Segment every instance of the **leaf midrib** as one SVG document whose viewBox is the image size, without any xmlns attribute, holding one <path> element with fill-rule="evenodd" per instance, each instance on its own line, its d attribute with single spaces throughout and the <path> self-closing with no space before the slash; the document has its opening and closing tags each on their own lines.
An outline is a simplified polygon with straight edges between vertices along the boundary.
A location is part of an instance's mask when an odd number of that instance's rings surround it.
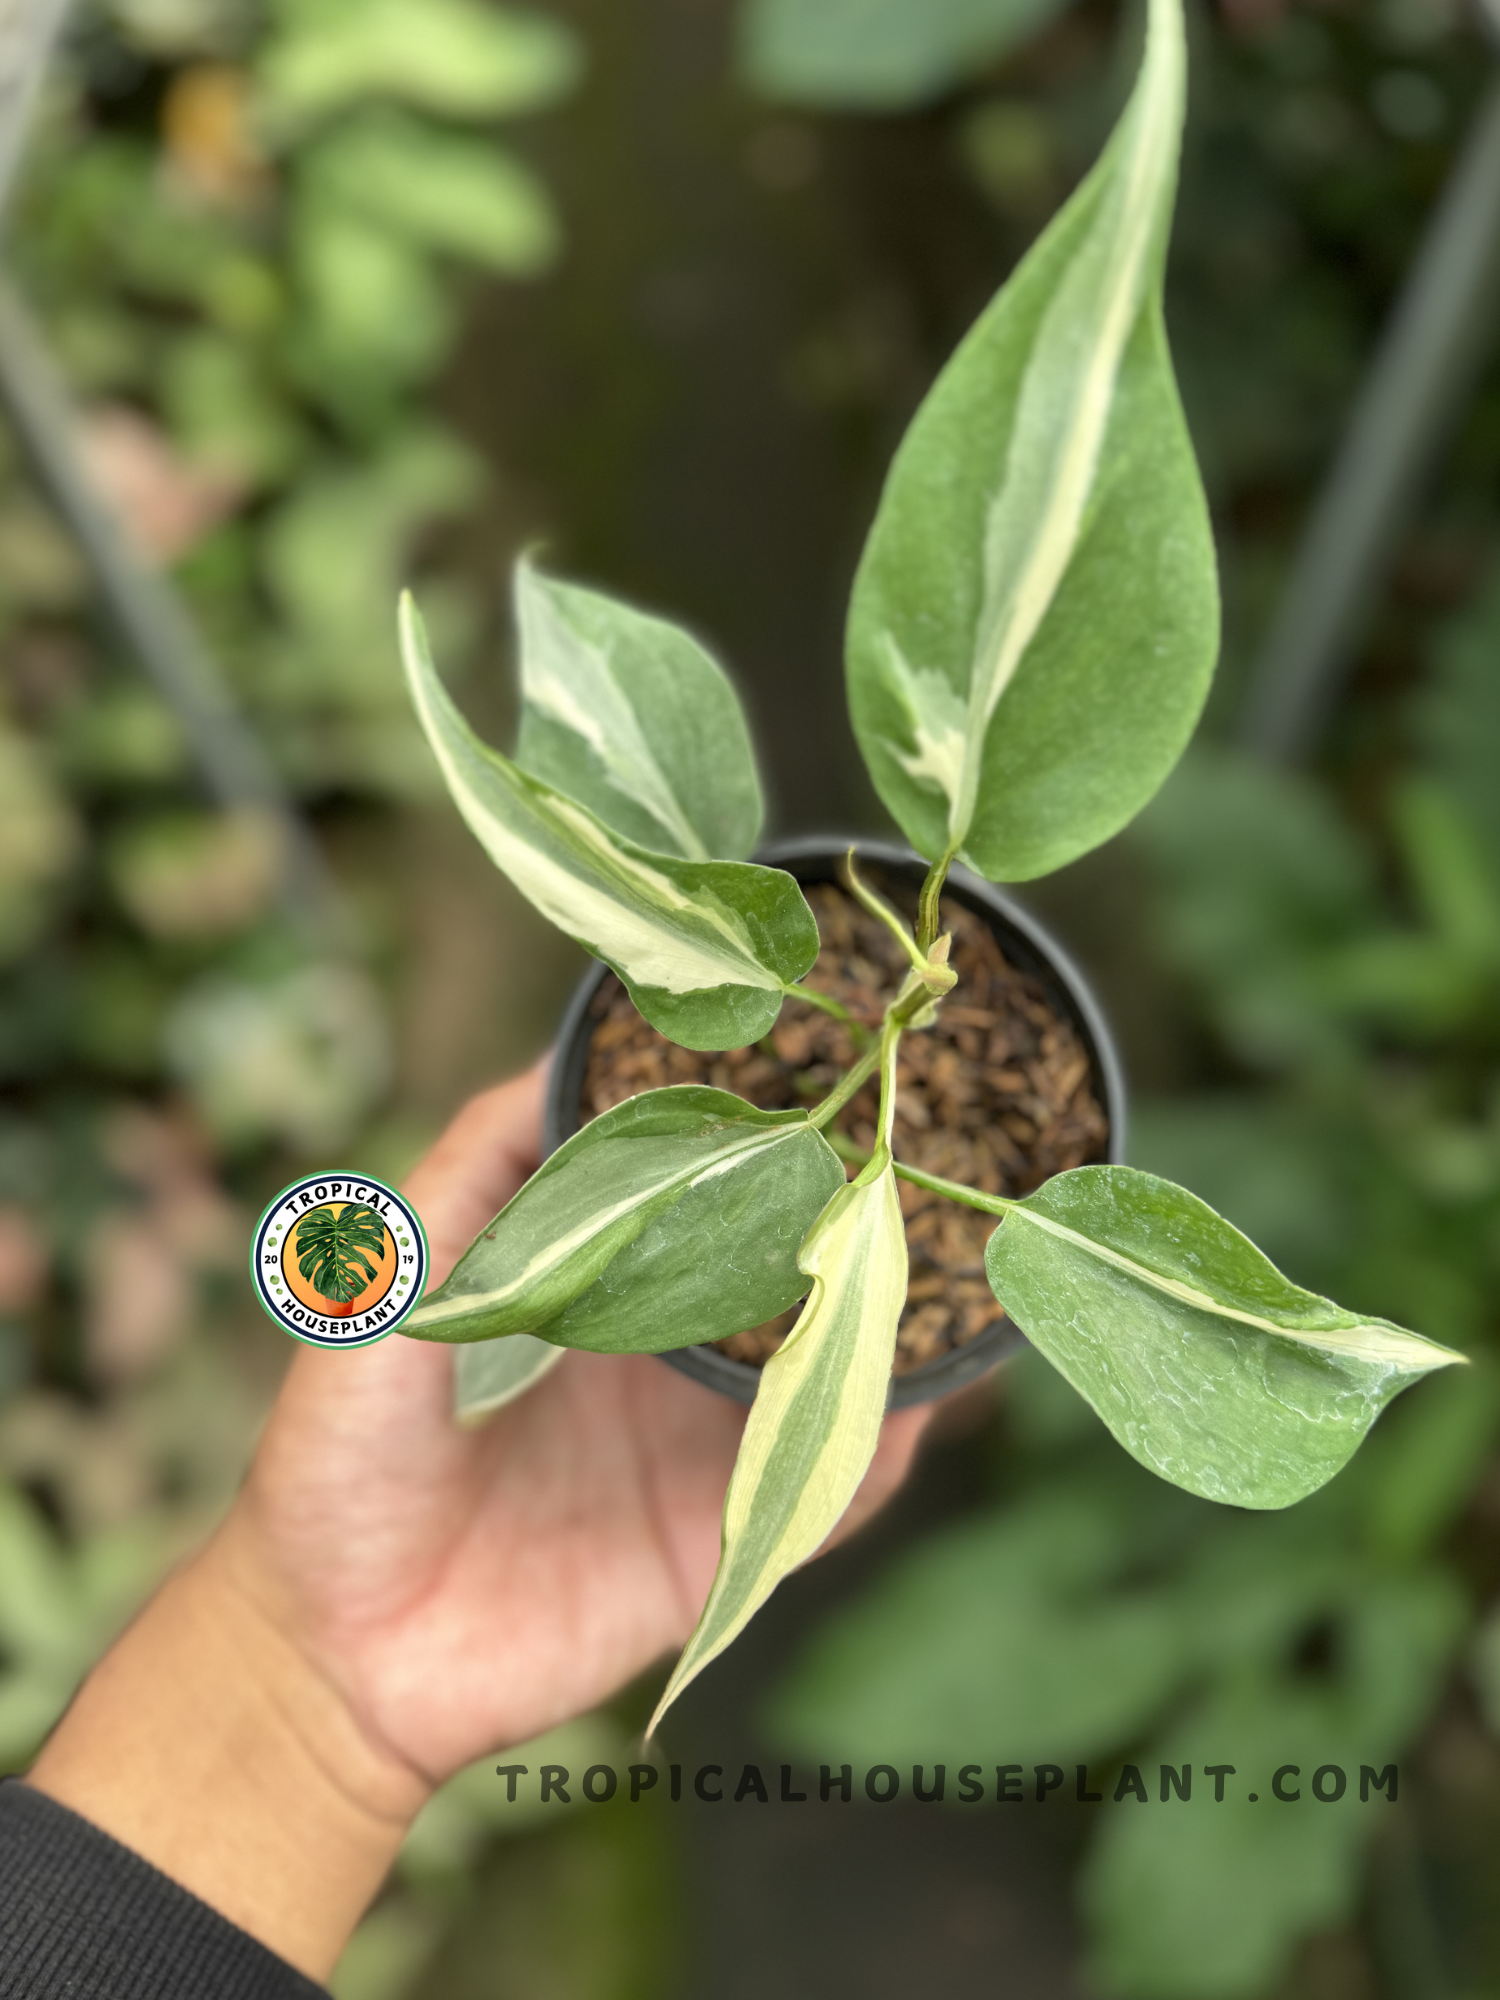
<svg viewBox="0 0 1500 2000">
<path fill-rule="evenodd" d="M 582 936 L 633 977 L 631 960 L 604 936 L 595 939 L 566 915 L 569 895 L 584 894 L 607 905 L 616 921 L 634 929 L 637 946 L 659 951 L 663 934 L 682 950 L 698 983 L 666 986 L 676 994 L 700 993 L 725 984 L 769 992 L 786 991 L 786 982 L 761 961 L 744 930 L 710 895 L 698 900 L 644 861 L 628 853 L 597 817 L 512 763 L 475 736 L 440 681 L 413 605 L 404 598 L 401 609 L 403 659 L 409 688 L 430 746 L 463 817 L 500 866 L 520 881 L 528 867 L 533 877 L 532 901 L 537 877 L 546 879 L 555 910 L 540 908 L 571 935 Z M 483 795 L 478 780 L 460 759 L 493 778 L 517 817 L 530 816 L 534 827 L 530 839 Z M 512 850 L 510 867 L 494 852 L 497 844 Z"/>
<path fill-rule="evenodd" d="M 563 676 L 548 666 L 530 660 L 523 666 L 523 692 L 536 709 L 576 735 L 597 757 L 610 785 L 654 820 L 678 844 L 685 859 L 707 862 L 711 857 L 651 749 L 630 697 L 605 649 L 571 626 L 570 637 L 587 653 L 601 677 L 608 681 L 631 720 L 632 743 L 628 747 L 637 768 L 633 773 L 623 759 L 610 756 L 611 743 L 589 731 L 589 717 Z"/>
<path fill-rule="evenodd" d="M 1173 1279 L 1018 1203 L 1005 1206 L 1004 1219 L 1018 1218 L 1196 1310 L 1244 1324 L 1260 1332 L 1341 1353 L 1361 1361 L 1426 1370 L 1465 1361 L 1466 1357 L 1418 1337 L 1367 1323 L 1344 1329 L 1298 1329 L 1226 1304 L 1180 1280 Z M 1368 1336 L 1361 1351 L 1360 1336 Z"/>
<path fill-rule="evenodd" d="M 504 1286 L 485 1292 L 466 1293 L 419 1309 L 411 1316 L 410 1326 L 437 1324 L 445 1319 L 464 1317 L 501 1305 L 591 1241 L 612 1224 L 679 1187 L 684 1194 L 705 1181 L 713 1179 L 748 1158 L 810 1128 L 804 1123 L 781 1125 L 767 1132 L 754 1132 L 705 1161 L 694 1162 L 614 1204 L 610 1209 L 595 1212 L 576 1228 L 538 1253 L 518 1277 Z"/>
<path fill-rule="evenodd" d="M 1172 155 L 1157 129 L 1164 121 L 1181 60 L 1180 27 L 1160 5 L 1153 5 L 1147 59 L 1150 68 L 1137 107 L 1136 143 L 1130 151 L 1118 200 L 1101 203 L 1078 254 L 1090 246 L 1096 229 L 1121 214 L 1125 224 L 1103 287 L 1104 303 L 1090 357 L 1073 399 L 1070 420 L 1048 484 L 1046 510 L 1033 535 L 1022 569 L 1008 589 L 1009 611 L 997 629 L 983 630 L 1005 612 L 986 604 L 981 614 L 981 640 L 987 639 L 991 656 L 972 676 L 959 793 L 950 806 L 950 835 L 956 846 L 968 836 L 976 804 L 985 737 L 996 709 L 1052 603 L 1070 563 L 1103 444 L 1125 347 L 1141 306 L 1141 281 L 1157 219 L 1157 198 Z M 1004 499 L 1011 469 L 1009 462 L 988 514 L 991 520 Z M 1027 388 L 1024 376 L 1015 414 L 1019 425 Z M 1025 375 L 1036 365 L 1033 352 Z"/>
</svg>

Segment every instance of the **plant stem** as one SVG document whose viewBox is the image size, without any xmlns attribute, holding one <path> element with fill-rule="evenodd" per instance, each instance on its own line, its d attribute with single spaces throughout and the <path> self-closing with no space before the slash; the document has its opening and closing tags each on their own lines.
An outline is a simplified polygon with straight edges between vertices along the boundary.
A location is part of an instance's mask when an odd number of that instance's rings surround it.
<svg viewBox="0 0 1500 2000">
<path fill-rule="evenodd" d="M 882 1048 L 878 1046 L 868 1050 L 810 1115 L 809 1122 L 816 1129 L 821 1129 L 830 1123 L 865 1083 L 881 1061 Z"/>
<path fill-rule="evenodd" d="M 947 1198 L 997 1216 L 1003 1216 L 1018 1204 L 1012 1199 L 990 1195 L 924 1171 L 897 1160 L 892 1162 L 897 1177 Z M 875 1156 L 858 1147 L 841 1134 L 833 1134 L 829 1141 L 836 1153 L 850 1164 L 866 1167 Z"/>
<path fill-rule="evenodd" d="M 890 1010 L 884 1023 L 880 1047 L 881 1085 L 878 1120 L 879 1142 L 875 1152 L 860 1176 L 860 1180 L 876 1178 L 892 1161 L 891 1145 L 896 1102 L 897 1054 L 902 1031 L 902 1022 L 896 1011 Z"/>
<path fill-rule="evenodd" d="M 897 1056 L 902 1030 L 902 1022 L 893 1010 L 888 1009 L 876 1058 L 880 1064 L 881 1082 L 878 1118 L 879 1142 L 874 1152 L 869 1155 L 836 1141 L 836 1150 L 846 1157 L 852 1153 L 864 1163 L 855 1185 L 866 1185 L 877 1178 L 891 1166 L 891 1142 L 896 1102 Z M 850 1094 L 848 1088 L 857 1073 L 852 1070 L 837 1090 L 813 1118 L 813 1124 L 820 1124 L 836 1098 L 842 1094 Z"/>
<path fill-rule="evenodd" d="M 940 932 L 940 898 L 949 871 L 956 857 L 956 849 L 949 849 L 930 869 L 920 893 L 917 934 L 918 948 L 924 956 L 929 953 Z"/>
<path fill-rule="evenodd" d="M 988 1194 L 897 1161 L 894 1166 L 897 1175 L 918 1186 L 955 1201 L 994 1215 L 1002 1217 L 1019 1204 L 1012 1199 Z"/>
<path fill-rule="evenodd" d="M 880 1143 L 874 1155 L 862 1157 L 864 1171 L 881 1171 L 890 1160 L 896 1097 L 896 1059 L 901 1033 L 918 1017 L 932 1018 L 932 1010 L 955 983 L 955 975 L 947 963 L 949 941 L 932 936 L 921 950 L 894 911 L 859 881 L 851 849 L 846 859 L 846 879 L 852 895 L 899 939 L 913 966 L 905 982 L 885 1010 L 879 1047 L 867 1050 L 811 1115 L 810 1122 L 817 1130 L 828 1126 L 879 1065 L 881 1070 Z M 813 1000 L 846 1020 L 856 1036 L 865 1033 L 839 1002 L 801 987 L 790 987 L 788 993 Z M 924 906 L 930 901 L 935 923 L 938 897 L 951 859 L 949 855 L 930 872 L 922 892 Z"/>
<path fill-rule="evenodd" d="M 854 849 L 850 848 L 845 859 L 846 883 L 851 893 L 866 911 L 883 924 L 897 940 L 915 968 L 920 971 L 926 967 L 926 956 L 898 914 L 879 896 L 859 879 L 854 862 Z"/>
</svg>

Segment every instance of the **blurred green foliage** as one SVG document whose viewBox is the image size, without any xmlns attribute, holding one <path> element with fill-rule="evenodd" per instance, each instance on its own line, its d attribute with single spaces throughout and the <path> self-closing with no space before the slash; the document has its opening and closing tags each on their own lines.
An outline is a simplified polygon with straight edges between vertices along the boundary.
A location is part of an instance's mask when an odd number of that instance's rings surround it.
<svg viewBox="0 0 1500 2000">
<path fill-rule="evenodd" d="M 0 1499 L 0 1769 L 24 1766 L 88 1666 L 163 1571 L 209 1527 L 232 1495 L 283 1358 L 247 1316 L 242 1257 L 253 1208 L 296 1169 L 353 1143 L 374 1158 L 393 1069 L 391 897 L 380 863 L 432 786 L 399 682 L 393 623 L 397 589 L 417 560 L 430 572 L 430 606 L 460 651 L 479 623 L 473 592 L 434 546 L 434 528 L 473 510 L 483 491 L 482 463 L 433 407 L 476 278 L 535 279 L 560 255 L 561 228 L 549 193 L 496 127 L 561 100 L 582 72 L 579 40 L 553 17 L 462 0 L 102 0 L 80 9 L 48 78 L 7 241 L 8 264 L 44 325 L 78 403 L 82 449 L 148 562 L 171 569 L 236 692 L 300 801 L 344 859 L 353 947 L 330 957 L 278 915 L 276 833 L 254 814 L 207 810 L 176 719 L 105 631 L 74 547 L 0 434 Z M 478 1841 L 474 1785 L 436 1803 L 410 1851 L 443 1853 L 450 1877 Z M 421 1917 L 422 1949 L 381 1955 L 408 1972 L 443 1939 L 457 1902 L 447 1889 Z"/>
<path fill-rule="evenodd" d="M 741 68 L 751 86 L 776 100 L 866 111 L 898 111 L 933 100 L 983 65 L 1003 57 L 1070 4 L 1070 0 L 743 0 L 740 22 Z"/>
<path fill-rule="evenodd" d="M 385 1897 L 351 1942 L 332 1981 L 334 2000 L 485 2000 L 497 1993 L 535 1995 L 545 2000 L 651 2000 L 667 1988 L 676 1969 L 669 1940 L 680 1928 L 681 1912 L 675 1907 L 666 1828 L 661 1815 L 633 1811 L 623 1797 L 552 1824 L 559 1812 L 522 1791 L 512 1805 L 488 1758 L 461 1773 L 431 1800 L 410 1830 Z M 604 1717 L 591 1717 L 565 1726 L 511 1753 L 534 1771 L 546 1760 L 577 1770 L 600 1762 L 621 1768 L 633 1754 L 622 1728 Z"/>
</svg>

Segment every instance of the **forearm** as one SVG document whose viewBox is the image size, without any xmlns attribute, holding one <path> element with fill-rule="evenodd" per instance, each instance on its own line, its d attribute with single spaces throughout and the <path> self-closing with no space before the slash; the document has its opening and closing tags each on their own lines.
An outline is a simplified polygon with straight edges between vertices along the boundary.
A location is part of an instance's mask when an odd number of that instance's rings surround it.
<svg viewBox="0 0 1500 2000">
<path fill-rule="evenodd" d="M 330 1683 L 315 1670 L 260 1602 L 234 1515 L 213 1542 L 166 1585 L 91 1674 L 29 1775 L 28 1783 L 97 1825 L 309 1976 L 324 1980 L 381 1882 L 427 1789 L 416 1772 L 371 1745 Z"/>
<path fill-rule="evenodd" d="M 431 1789 L 418 1766 L 361 1722 L 299 1634 L 373 1591 L 404 1605 L 432 1588 L 473 1499 L 470 1466 L 476 1443 L 453 1428 L 446 1357 L 402 1343 L 340 1356 L 298 1355 L 246 1489 L 208 1547 L 165 1586 L 89 1677 L 27 1781 L 115 1838 L 310 1977 L 326 1978 Z M 440 1277 L 469 1239 L 507 1200 L 534 1163 L 544 1074 L 541 1067 L 471 1103 L 412 1178 Z M 389 1672 L 370 1664 L 387 1656 L 369 1639 L 346 1648 L 348 1680 L 386 1689 L 388 1712 L 420 1714 L 445 1699 L 435 1683 L 462 1663 L 389 1648 Z M 404 1551 L 407 1568 L 388 1576 L 367 1531 L 372 1512 L 403 1521 L 423 1505 L 442 1531 Z M 391 1465 L 399 1458 L 405 1483 L 393 1499 Z"/>
</svg>

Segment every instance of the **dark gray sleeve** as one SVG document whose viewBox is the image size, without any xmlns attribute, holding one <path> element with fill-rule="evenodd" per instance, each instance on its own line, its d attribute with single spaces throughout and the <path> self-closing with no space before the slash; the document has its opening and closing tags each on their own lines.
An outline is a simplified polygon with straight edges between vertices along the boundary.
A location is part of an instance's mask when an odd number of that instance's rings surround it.
<svg viewBox="0 0 1500 2000">
<path fill-rule="evenodd" d="M 245 1932 L 94 1825 L 19 1781 L 0 1782 L 0 2000 L 329 2000 L 325 1992 Z"/>
</svg>

